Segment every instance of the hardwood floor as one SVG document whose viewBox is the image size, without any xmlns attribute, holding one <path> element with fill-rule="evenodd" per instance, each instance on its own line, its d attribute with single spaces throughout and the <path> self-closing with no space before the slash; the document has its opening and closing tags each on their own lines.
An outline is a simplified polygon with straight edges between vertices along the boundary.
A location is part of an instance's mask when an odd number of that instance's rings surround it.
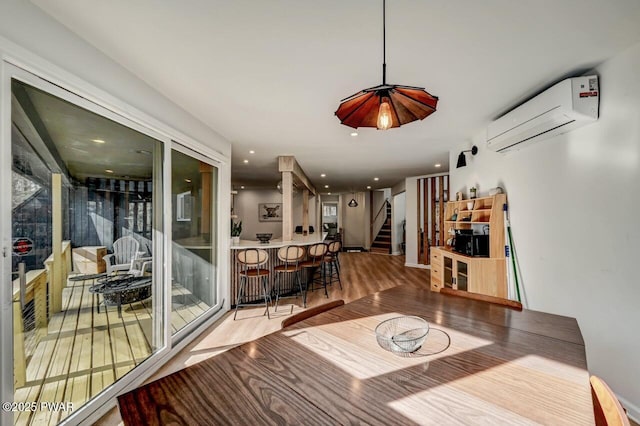
<svg viewBox="0 0 640 426">
<path fill-rule="evenodd" d="M 152 381 L 216 355 L 240 344 L 253 340 L 270 333 L 279 330 L 283 319 L 302 310 L 300 299 L 285 299 L 280 302 L 277 313 L 271 310 L 271 320 L 264 316 L 264 307 L 242 309 L 238 314 L 237 320 L 233 322 L 233 311 L 229 312 L 219 321 L 214 324 L 158 371 L 149 381 Z M 429 270 L 404 267 L 405 256 L 392 256 L 364 253 L 340 253 L 342 291 L 336 281 L 329 289 L 329 299 L 325 297 L 323 289 L 318 288 L 308 294 L 307 307 L 317 306 L 331 300 L 343 299 L 346 303 L 379 291 L 400 285 L 410 285 L 429 289 Z M 116 425 L 122 423 L 117 409 L 113 409 L 99 421 L 97 425 Z"/>
</svg>

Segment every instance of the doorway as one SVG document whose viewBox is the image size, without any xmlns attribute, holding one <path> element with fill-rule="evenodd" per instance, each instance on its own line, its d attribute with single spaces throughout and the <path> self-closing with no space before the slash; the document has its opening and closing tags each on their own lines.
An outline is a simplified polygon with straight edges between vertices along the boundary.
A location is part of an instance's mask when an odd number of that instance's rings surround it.
<svg viewBox="0 0 640 426">
<path fill-rule="evenodd" d="M 322 226 L 323 232 L 327 232 L 327 239 L 335 239 L 339 231 L 338 216 L 338 202 L 322 202 Z"/>
</svg>

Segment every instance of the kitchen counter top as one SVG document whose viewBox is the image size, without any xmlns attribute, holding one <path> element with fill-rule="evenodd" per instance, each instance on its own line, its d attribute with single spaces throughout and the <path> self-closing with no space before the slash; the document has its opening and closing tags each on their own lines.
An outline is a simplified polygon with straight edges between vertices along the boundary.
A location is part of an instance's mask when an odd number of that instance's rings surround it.
<svg viewBox="0 0 640 426">
<path fill-rule="evenodd" d="M 304 236 L 301 234 L 294 234 L 293 239 L 288 241 L 284 241 L 280 238 L 273 239 L 267 243 L 261 243 L 256 240 L 240 240 L 239 244 L 232 244 L 230 248 L 233 250 L 253 248 L 260 248 L 264 249 L 273 248 L 278 248 L 290 245 L 309 245 L 318 243 L 323 241 L 327 234 L 325 231 L 321 233 L 315 233 Z"/>
</svg>

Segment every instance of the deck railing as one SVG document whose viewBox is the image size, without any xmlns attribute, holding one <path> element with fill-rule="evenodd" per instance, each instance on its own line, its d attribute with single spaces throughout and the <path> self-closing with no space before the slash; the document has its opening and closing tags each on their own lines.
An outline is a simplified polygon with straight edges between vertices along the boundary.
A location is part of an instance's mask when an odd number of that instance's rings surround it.
<svg viewBox="0 0 640 426">
<path fill-rule="evenodd" d="M 25 331 L 23 313 L 24 306 L 33 301 L 34 309 L 34 347 L 47 333 L 48 322 L 47 305 L 47 284 L 52 283 L 53 271 L 56 266 L 61 268 L 62 283 L 59 283 L 59 297 L 62 297 L 61 288 L 66 285 L 67 279 L 72 270 L 70 241 L 63 241 L 62 245 L 61 258 L 59 262 L 54 261 L 53 254 L 45 260 L 45 269 L 37 269 L 26 272 L 24 285 L 21 292 L 20 278 L 13 280 L 13 299 L 14 349 L 14 384 L 16 388 L 24 386 L 26 381 L 26 361 L 27 357 L 25 345 Z"/>
</svg>

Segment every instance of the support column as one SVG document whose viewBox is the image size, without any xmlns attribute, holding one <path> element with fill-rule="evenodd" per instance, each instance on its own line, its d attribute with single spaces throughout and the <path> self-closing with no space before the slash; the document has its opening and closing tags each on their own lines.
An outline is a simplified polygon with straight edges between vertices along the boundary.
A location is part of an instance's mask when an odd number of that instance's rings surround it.
<svg viewBox="0 0 640 426">
<path fill-rule="evenodd" d="M 64 284 L 62 281 L 62 216 L 62 174 L 52 174 L 51 190 L 52 210 L 52 246 L 53 270 L 50 279 L 50 305 L 51 313 L 56 313 L 61 311 L 62 301 L 62 291 Z"/>
<path fill-rule="evenodd" d="M 303 233 L 308 235 L 309 231 L 309 190 L 305 188 L 302 193 L 302 211 L 303 219 L 302 217 L 303 227 Z"/>
<path fill-rule="evenodd" d="M 303 229 L 308 231 L 309 223 L 308 215 L 309 195 L 316 195 L 315 189 L 293 156 L 278 156 L 278 169 L 282 174 L 282 196 L 283 206 L 282 237 L 284 241 L 293 240 L 293 181 L 295 180 L 298 187 L 304 190 L 303 200 Z"/>
<path fill-rule="evenodd" d="M 212 166 L 204 162 L 200 162 L 199 169 L 201 176 L 202 197 L 201 208 L 201 234 L 205 241 L 210 241 L 211 233 L 211 199 L 212 187 L 211 189 L 212 181 Z"/>
<path fill-rule="evenodd" d="M 293 239 L 293 177 L 292 172 L 284 171 L 282 174 L 282 196 L 283 204 L 282 237 L 283 241 L 289 241 Z"/>
</svg>

